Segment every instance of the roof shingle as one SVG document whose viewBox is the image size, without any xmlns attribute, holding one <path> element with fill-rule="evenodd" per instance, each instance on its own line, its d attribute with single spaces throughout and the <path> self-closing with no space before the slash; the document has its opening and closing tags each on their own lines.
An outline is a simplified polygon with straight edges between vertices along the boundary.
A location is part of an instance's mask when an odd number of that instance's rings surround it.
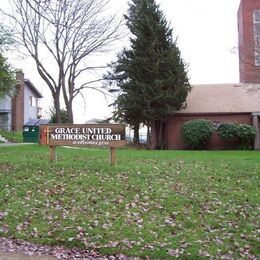
<svg viewBox="0 0 260 260">
<path fill-rule="evenodd" d="M 192 89 L 187 98 L 186 102 L 187 106 L 176 113 L 189 113 L 187 114 L 196 113 L 233 113 L 260 112 L 260 84 L 212 84 L 208 85 L 193 85 Z"/>
</svg>

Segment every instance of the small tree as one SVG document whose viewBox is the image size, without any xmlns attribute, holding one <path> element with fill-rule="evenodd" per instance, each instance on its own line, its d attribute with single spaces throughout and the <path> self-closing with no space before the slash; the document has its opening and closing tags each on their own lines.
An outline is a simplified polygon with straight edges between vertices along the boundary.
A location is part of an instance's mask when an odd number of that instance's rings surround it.
<svg viewBox="0 0 260 260">
<path fill-rule="evenodd" d="M 59 122 L 58 121 L 56 116 L 55 109 L 54 107 L 53 107 L 49 109 L 49 113 L 50 119 L 49 123 L 66 123 L 70 122 L 68 121 L 68 117 L 67 110 L 65 109 L 61 109 L 60 113 L 61 117 L 61 121 Z"/>
<path fill-rule="evenodd" d="M 1 23 L 0 25 L 0 97 L 2 97 L 7 94 L 11 94 L 14 88 L 15 82 L 14 72 L 13 70 L 8 63 L 6 58 L 4 57 L 2 53 L 12 45 L 12 39 L 9 33 L 6 29 Z"/>
<path fill-rule="evenodd" d="M 11 94 L 14 88 L 15 80 L 13 71 L 10 67 L 6 60 L 2 55 L 0 52 L 0 98 L 7 94 Z"/>
</svg>

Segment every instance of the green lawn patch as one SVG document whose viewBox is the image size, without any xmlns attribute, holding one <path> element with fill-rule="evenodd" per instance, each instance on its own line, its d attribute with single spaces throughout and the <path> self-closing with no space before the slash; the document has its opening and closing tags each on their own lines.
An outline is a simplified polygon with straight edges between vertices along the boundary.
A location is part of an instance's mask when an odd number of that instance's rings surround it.
<svg viewBox="0 0 260 260">
<path fill-rule="evenodd" d="M 16 143 L 22 143 L 23 141 L 23 134 L 22 132 L 6 131 L 0 130 L 0 135 L 1 135 L 10 141 Z"/>
<path fill-rule="evenodd" d="M 117 167 L 109 166 L 108 149 L 74 149 L 58 148 L 58 163 L 49 163 L 49 148 L 36 145 L 26 145 L 17 147 L 0 147 L 0 236 L 13 237 L 43 244 L 77 247 L 99 250 L 102 254 L 123 253 L 128 255 L 163 259 L 178 256 L 185 258 L 190 257 L 214 256 L 215 258 L 230 257 L 235 259 L 243 257 L 259 256 L 259 190 L 260 156 L 259 152 L 247 151 L 216 152 L 182 151 L 153 151 L 122 149 L 117 150 Z"/>
</svg>

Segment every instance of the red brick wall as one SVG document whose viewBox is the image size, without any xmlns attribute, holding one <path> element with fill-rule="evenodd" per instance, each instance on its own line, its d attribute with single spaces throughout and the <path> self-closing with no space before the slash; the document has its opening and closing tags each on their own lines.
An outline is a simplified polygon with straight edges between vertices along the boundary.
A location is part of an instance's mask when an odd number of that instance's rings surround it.
<svg viewBox="0 0 260 260">
<path fill-rule="evenodd" d="M 24 74 L 21 72 L 17 72 L 16 78 L 19 83 L 19 84 L 17 87 L 17 93 L 13 98 L 13 102 L 12 121 L 12 130 L 15 131 L 21 131 L 23 130 L 24 120 Z"/>
<path fill-rule="evenodd" d="M 166 126 L 166 142 L 169 149 L 173 149 L 177 150 L 188 149 L 183 142 L 181 136 L 181 128 L 183 123 L 191 120 L 200 119 L 206 119 L 215 122 L 231 122 L 247 124 L 252 124 L 252 119 L 251 114 L 227 114 L 223 115 L 176 115 L 168 120 Z M 223 142 L 217 135 L 218 134 L 213 134 L 206 149 L 214 149 L 218 150 L 227 148 Z M 227 147 L 232 149 L 232 147 Z"/>
<path fill-rule="evenodd" d="M 240 6 L 238 12 L 238 26 L 239 48 L 239 53 L 240 83 L 260 83 L 260 66 L 255 66 L 254 43 L 254 39 L 253 30 L 254 32 L 253 23 L 253 10 L 260 10 L 260 0 L 241 0 Z"/>
</svg>

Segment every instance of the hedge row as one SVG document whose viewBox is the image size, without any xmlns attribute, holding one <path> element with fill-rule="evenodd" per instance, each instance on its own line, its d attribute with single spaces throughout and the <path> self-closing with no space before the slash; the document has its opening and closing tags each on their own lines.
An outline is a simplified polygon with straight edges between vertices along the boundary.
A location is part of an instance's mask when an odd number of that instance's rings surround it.
<svg viewBox="0 0 260 260">
<path fill-rule="evenodd" d="M 238 142 L 240 149 L 252 149 L 252 143 L 254 139 L 256 134 L 256 130 L 253 126 L 245 124 L 240 124 L 232 123 L 228 122 L 222 123 L 215 128 L 212 121 L 201 119 L 197 119 L 199 120 L 194 120 L 186 122 L 182 125 L 181 133 L 184 143 L 188 146 L 193 149 L 204 149 L 206 146 L 212 134 L 216 132 L 221 139 L 227 144 L 231 142 Z"/>
</svg>

